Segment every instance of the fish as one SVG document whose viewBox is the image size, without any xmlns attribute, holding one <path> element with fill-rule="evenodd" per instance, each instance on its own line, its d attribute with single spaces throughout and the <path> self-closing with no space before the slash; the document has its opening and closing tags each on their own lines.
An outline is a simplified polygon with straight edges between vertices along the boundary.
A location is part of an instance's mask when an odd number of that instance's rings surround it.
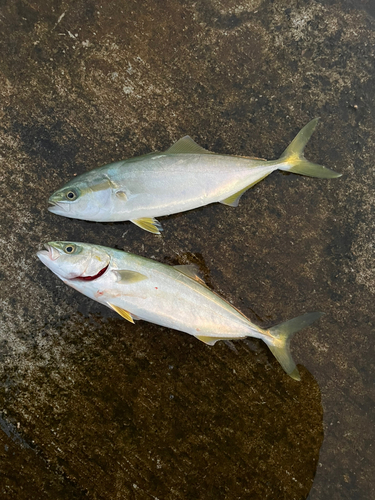
<svg viewBox="0 0 375 500">
<path fill-rule="evenodd" d="M 342 175 L 326 167 L 309 162 L 304 156 L 304 149 L 318 122 L 316 117 L 302 129 L 278 160 L 270 161 L 246 157 L 216 154 L 201 147 L 187 135 L 181 139 L 164 152 L 156 152 L 102 166 L 77 176 L 50 196 L 48 210 L 52 213 L 71 218 L 100 222 L 130 221 L 145 230 L 159 235 L 163 228 L 157 218 L 190 210 L 216 202 L 236 208 L 243 193 L 277 169 L 307 176 L 323 178 L 336 178 Z"/>
<path fill-rule="evenodd" d="M 322 316 L 321 312 L 308 313 L 270 328 L 262 328 L 254 324 L 242 313 L 209 288 L 205 283 L 194 265 L 183 265 L 171 266 L 123 251 L 93 244 L 61 241 L 45 243 L 44 249 L 37 252 L 39 259 L 66 284 L 90 298 L 112 309 L 125 319 L 133 324 L 135 320 L 143 320 L 165 327 L 184 332 L 211 346 L 221 340 L 233 340 L 253 337 L 263 340 L 289 376 L 296 380 L 300 380 L 300 375 L 290 351 L 290 340 L 297 331 L 308 326 Z"/>
</svg>

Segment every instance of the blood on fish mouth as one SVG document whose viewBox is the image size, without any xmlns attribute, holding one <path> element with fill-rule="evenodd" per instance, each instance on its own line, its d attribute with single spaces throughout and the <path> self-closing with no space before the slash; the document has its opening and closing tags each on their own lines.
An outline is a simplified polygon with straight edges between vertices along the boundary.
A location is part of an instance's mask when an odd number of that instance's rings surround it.
<svg viewBox="0 0 375 500">
<path fill-rule="evenodd" d="M 104 274 L 108 268 L 110 264 L 106 264 L 108 265 L 106 266 L 95 275 L 93 276 L 79 276 L 73 279 L 77 280 L 88 281 L 92 281 L 98 278 Z"/>
</svg>

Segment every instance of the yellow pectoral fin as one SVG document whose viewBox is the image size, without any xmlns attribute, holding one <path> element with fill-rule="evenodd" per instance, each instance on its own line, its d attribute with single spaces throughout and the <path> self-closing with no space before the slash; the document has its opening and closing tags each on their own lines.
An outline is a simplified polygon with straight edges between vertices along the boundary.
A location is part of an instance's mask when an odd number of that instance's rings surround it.
<svg viewBox="0 0 375 500">
<path fill-rule="evenodd" d="M 112 271 L 114 272 L 118 279 L 118 283 L 123 284 L 131 284 L 139 282 L 148 279 L 147 276 L 144 275 L 135 271 L 123 270 L 116 270 Z"/>
<path fill-rule="evenodd" d="M 110 307 L 125 319 L 130 322 L 134 324 L 134 321 L 132 315 L 127 311 L 123 309 L 108 302 L 108 306 Z"/>
<path fill-rule="evenodd" d="M 126 202 L 128 199 L 128 197 L 125 191 L 121 190 L 117 191 L 116 192 L 116 197 L 122 201 Z"/>
<path fill-rule="evenodd" d="M 97 183 L 90 186 L 90 190 L 94 192 L 103 191 L 107 190 L 108 189 L 112 189 L 117 187 L 115 183 L 114 183 L 108 178 L 106 179 L 104 179 Z"/>
<path fill-rule="evenodd" d="M 143 217 L 145 218 L 134 219 L 130 221 L 145 230 L 155 234 L 159 234 L 163 230 L 161 225 L 155 218 L 149 217 Z"/>
</svg>

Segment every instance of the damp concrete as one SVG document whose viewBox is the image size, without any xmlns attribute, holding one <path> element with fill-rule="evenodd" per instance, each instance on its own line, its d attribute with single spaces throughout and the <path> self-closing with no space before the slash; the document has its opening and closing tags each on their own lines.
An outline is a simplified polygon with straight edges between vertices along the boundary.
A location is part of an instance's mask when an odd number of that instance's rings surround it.
<svg viewBox="0 0 375 500">
<path fill-rule="evenodd" d="M 5 1 L 0 2 L 0 243 L 0 498 L 23 499 L 294 499 L 371 499 L 375 492 L 373 447 L 374 433 L 374 168 L 375 12 L 370 1 L 178 1 Z M 278 158 L 301 127 L 317 115 L 322 119 L 306 150 L 307 158 L 343 173 L 340 179 L 324 180 L 276 172 L 244 194 L 237 209 L 217 204 L 162 219 L 163 235 L 155 237 L 128 222 L 107 224 L 65 219 L 47 212 L 47 197 L 72 177 L 102 164 L 166 148 L 187 133 L 200 145 L 218 153 Z M 264 344 L 252 339 L 209 347 L 188 335 L 144 322 L 129 323 L 65 285 L 37 260 L 36 253 L 45 242 L 59 239 L 96 243 L 125 250 L 169 264 L 198 264 L 208 285 L 259 325 L 268 327 L 307 312 L 323 311 L 327 314 L 292 340 L 292 352 L 303 376 L 300 384 L 287 377 Z"/>
</svg>

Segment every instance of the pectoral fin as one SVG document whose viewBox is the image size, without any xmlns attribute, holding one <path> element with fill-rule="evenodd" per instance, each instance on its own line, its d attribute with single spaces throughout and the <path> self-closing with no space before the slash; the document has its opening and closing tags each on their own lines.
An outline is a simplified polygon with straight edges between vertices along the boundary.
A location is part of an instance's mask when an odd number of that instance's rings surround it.
<svg viewBox="0 0 375 500">
<path fill-rule="evenodd" d="M 192 139 L 188 136 L 185 136 L 174 144 L 169 149 L 165 151 L 165 154 L 215 154 L 205 149 L 200 146 Z"/>
<path fill-rule="evenodd" d="M 127 201 L 128 199 L 128 197 L 125 191 L 121 190 L 117 190 L 119 191 L 116 191 L 116 197 L 120 199 L 122 201 Z"/>
<path fill-rule="evenodd" d="M 134 324 L 134 321 L 132 315 L 127 311 L 123 309 L 108 302 L 107 305 L 115 311 L 125 319 L 130 322 Z"/>
<path fill-rule="evenodd" d="M 131 284 L 139 282 L 149 278 L 146 278 L 148 277 L 144 275 L 135 271 L 125 270 L 114 270 L 115 275 L 119 278 L 117 282 L 121 284 Z"/>
<path fill-rule="evenodd" d="M 117 187 L 115 183 L 113 182 L 108 178 L 104 178 L 97 182 L 95 183 L 90 186 L 91 191 L 95 192 L 109 190 L 109 189 L 113 189 Z"/>
<path fill-rule="evenodd" d="M 131 222 L 145 230 L 154 234 L 159 234 L 163 230 L 161 225 L 155 218 L 149 217 L 145 217 L 143 218 L 142 218 L 131 220 Z"/>
</svg>

